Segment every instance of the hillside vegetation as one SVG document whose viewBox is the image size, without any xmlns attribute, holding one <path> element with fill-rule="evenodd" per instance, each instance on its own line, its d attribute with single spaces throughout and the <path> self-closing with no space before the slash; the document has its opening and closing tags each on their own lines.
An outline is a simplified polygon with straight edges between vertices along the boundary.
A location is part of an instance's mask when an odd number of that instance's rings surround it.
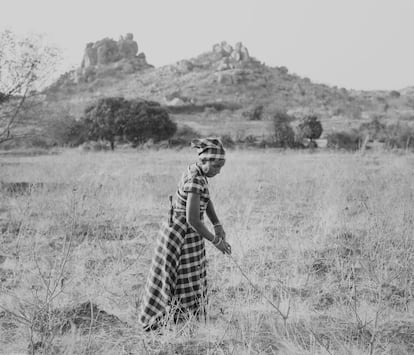
<svg viewBox="0 0 414 355">
<path fill-rule="evenodd" d="M 409 89 L 403 91 L 363 92 L 314 83 L 308 78 L 302 78 L 289 72 L 287 67 L 270 67 L 251 56 L 240 42 L 233 47 L 224 42 L 213 46 L 211 50 L 191 59 L 184 59 L 174 64 L 156 68 L 146 63 L 144 54 L 139 55 L 144 64 L 131 69 L 127 59 L 92 67 L 94 75 L 79 80 L 79 70 L 67 73 L 45 91 L 45 102 L 52 110 L 63 111 L 78 118 L 89 103 L 103 97 L 122 96 L 128 99 L 139 98 L 156 101 L 170 108 L 173 118 L 179 123 L 185 123 L 204 134 L 209 134 L 215 130 L 234 135 L 239 131 L 249 134 L 259 135 L 265 133 L 268 127 L 264 122 L 247 122 L 242 113 L 259 105 L 264 107 L 264 121 L 276 110 L 287 111 L 299 119 L 309 114 L 317 114 L 324 124 L 326 134 L 335 130 L 359 126 L 362 121 L 369 120 L 372 116 L 379 115 L 387 122 L 402 120 L 413 122 L 414 114 L 414 97 Z"/>
</svg>

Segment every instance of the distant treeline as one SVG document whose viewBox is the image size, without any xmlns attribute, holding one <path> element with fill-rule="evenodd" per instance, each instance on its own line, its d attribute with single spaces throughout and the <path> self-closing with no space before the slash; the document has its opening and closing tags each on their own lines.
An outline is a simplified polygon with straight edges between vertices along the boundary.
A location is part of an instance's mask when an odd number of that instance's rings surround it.
<svg viewBox="0 0 414 355">
<path fill-rule="evenodd" d="M 238 104 L 229 102 L 210 102 L 212 103 L 196 104 L 170 105 L 165 106 L 169 113 L 176 114 L 185 114 L 200 113 L 204 112 L 209 109 L 217 111 L 221 111 L 226 110 L 234 111 L 242 108 L 242 106 Z"/>
<path fill-rule="evenodd" d="M 42 129 L 33 130 L 32 134 L 26 136 L 24 141 L 11 141 L 1 146 L 2 149 L 17 147 L 33 147 L 48 148 L 57 146 L 70 147 L 82 146 L 87 150 L 115 149 L 119 146 L 164 148 L 187 147 L 193 139 L 202 135 L 191 127 L 184 124 L 178 124 L 171 119 L 170 114 L 189 114 L 209 111 L 210 115 L 224 110 L 239 111 L 241 120 L 251 121 L 268 120 L 270 125 L 268 130 L 261 135 L 242 135 L 238 132 L 212 132 L 208 135 L 220 137 L 226 147 L 256 148 L 311 149 L 318 148 L 323 131 L 322 124 L 317 115 L 309 115 L 302 118 L 298 124 L 291 125 L 299 119 L 285 111 L 274 110 L 270 115 L 261 104 L 244 109 L 240 105 L 230 102 L 216 102 L 200 104 L 188 104 L 163 106 L 157 102 L 144 100 L 127 100 L 122 97 L 110 97 L 100 99 L 88 106 L 79 118 L 74 117 L 61 112 L 38 112 L 46 118 Z M 364 122 L 357 128 L 342 131 L 325 133 L 322 148 L 352 151 L 369 148 L 372 142 L 379 142 L 387 149 L 395 149 L 414 150 L 414 128 L 405 122 L 386 124 L 384 117 L 377 116 L 368 122 Z"/>
</svg>

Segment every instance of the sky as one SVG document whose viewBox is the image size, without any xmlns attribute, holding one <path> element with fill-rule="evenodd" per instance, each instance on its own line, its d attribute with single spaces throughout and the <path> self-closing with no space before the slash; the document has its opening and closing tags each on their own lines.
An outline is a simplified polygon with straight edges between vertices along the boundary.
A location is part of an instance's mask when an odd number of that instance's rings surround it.
<svg viewBox="0 0 414 355">
<path fill-rule="evenodd" d="M 290 72 L 318 83 L 358 90 L 397 90 L 414 85 L 414 0 L 117 0 L 113 1 L 101 0 L 0 0 L 0 30 L 9 29 L 19 34 L 43 34 L 48 41 L 62 50 L 65 69 L 80 65 L 86 43 L 109 37 L 116 40 L 127 33 L 133 33 L 140 52 L 144 52 L 149 63 L 157 67 L 174 63 L 179 60 L 191 58 L 210 50 L 215 43 L 226 41 L 233 46 L 238 41 L 248 48 L 250 55 L 270 66 L 286 66 Z"/>
</svg>

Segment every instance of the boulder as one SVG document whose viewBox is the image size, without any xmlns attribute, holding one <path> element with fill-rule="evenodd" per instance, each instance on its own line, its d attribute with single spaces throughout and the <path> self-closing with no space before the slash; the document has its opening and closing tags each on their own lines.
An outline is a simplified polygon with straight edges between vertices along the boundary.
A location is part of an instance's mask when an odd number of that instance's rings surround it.
<svg viewBox="0 0 414 355">
<path fill-rule="evenodd" d="M 249 70 L 245 70 L 237 68 L 233 69 L 216 73 L 217 81 L 217 82 L 221 84 L 228 85 L 236 84 L 250 81 L 254 81 L 257 80 L 257 79 L 253 72 Z"/>
<path fill-rule="evenodd" d="M 97 53 L 96 48 L 92 47 L 95 45 L 92 42 L 87 44 L 85 49 L 84 54 L 81 65 L 81 68 L 86 68 L 90 66 L 93 66 L 97 64 Z"/>
<path fill-rule="evenodd" d="M 138 53 L 138 44 L 134 39 L 132 33 L 128 33 L 124 36 L 120 36 L 118 41 L 109 38 L 105 38 L 96 42 L 87 43 L 84 53 L 80 68 L 76 70 L 71 81 L 74 83 L 89 82 L 94 80 L 101 75 L 107 75 L 111 72 L 120 71 L 127 74 L 133 73 L 141 70 L 154 67 L 148 64 L 144 53 Z"/>
<path fill-rule="evenodd" d="M 250 58 L 249 53 L 246 47 L 241 44 L 243 43 L 239 42 L 237 43 L 236 43 L 235 47 L 231 54 L 231 58 L 236 61 L 248 61 Z"/>
<path fill-rule="evenodd" d="M 233 75 L 231 73 L 223 72 L 222 72 L 217 74 L 217 82 L 220 84 L 227 85 L 231 85 L 235 83 Z"/>
<path fill-rule="evenodd" d="M 218 71 L 222 71 L 226 70 L 231 69 L 232 66 L 231 66 L 229 62 L 229 58 L 227 57 L 225 57 L 217 63 L 216 70 Z"/>
<path fill-rule="evenodd" d="M 133 34 L 129 33 L 124 38 L 122 35 L 118 41 L 109 38 L 105 38 L 94 43 L 88 43 L 84 51 L 84 55 L 81 64 L 81 68 L 86 68 L 98 65 L 107 65 L 123 59 L 132 59 L 134 60 L 138 58 L 142 64 L 146 63 L 145 55 L 141 52 L 137 57 L 138 49 L 138 44 L 133 38 Z"/>
<path fill-rule="evenodd" d="M 185 102 L 180 98 L 176 97 L 169 101 L 166 101 L 167 105 L 172 106 L 181 106 L 185 104 Z"/>
<path fill-rule="evenodd" d="M 105 65 L 119 60 L 122 58 L 120 54 L 117 42 L 112 39 L 106 38 L 102 40 L 95 43 L 94 46 L 96 48 L 97 52 L 97 64 L 100 65 Z"/>
<path fill-rule="evenodd" d="M 226 41 L 222 41 L 221 43 L 213 45 L 213 52 L 220 54 L 222 57 L 226 57 L 230 56 L 233 51 L 233 50 L 232 46 L 227 43 Z"/>
<path fill-rule="evenodd" d="M 191 61 L 187 60 L 182 60 L 176 63 L 176 65 L 177 69 L 182 73 L 187 73 L 193 70 L 194 69 L 194 65 Z"/>
<path fill-rule="evenodd" d="M 138 52 L 138 46 L 137 42 L 133 40 L 133 35 L 132 33 L 128 33 L 125 37 L 121 36 L 118 42 L 118 46 L 119 54 L 122 58 L 132 58 L 136 56 Z"/>
</svg>

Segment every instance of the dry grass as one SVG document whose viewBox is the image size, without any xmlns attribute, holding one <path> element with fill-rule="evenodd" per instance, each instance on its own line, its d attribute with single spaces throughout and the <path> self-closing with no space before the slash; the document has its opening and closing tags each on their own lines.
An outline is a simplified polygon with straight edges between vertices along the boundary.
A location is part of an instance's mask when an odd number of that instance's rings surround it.
<svg viewBox="0 0 414 355">
<path fill-rule="evenodd" d="M 168 195 L 173 192 L 181 172 L 194 158 L 194 151 L 159 151 L 83 153 L 72 150 L 53 156 L 23 157 L 1 157 L 0 256 L 0 354 L 22 353 L 69 354 L 393 354 L 412 354 L 414 350 L 414 242 L 412 236 L 414 228 L 414 159 L 413 155 L 322 153 L 315 154 L 269 151 L 231 151 L 222 174 L 211 181 L 213 199 L 233 249 L 233 258 L 226 258 L 208 245 L 210 303 L 207 323 L 192 320 L 181 326 L 168 325 L 161 334 L 143 334 L 137 322 L 137 311 L 158 228 L 167 215 Z M 285 320 L 264 298 L 268 299 L 286 316 Z M 248 280 L 240 273 L 240 266 Z"/>
</svg>

